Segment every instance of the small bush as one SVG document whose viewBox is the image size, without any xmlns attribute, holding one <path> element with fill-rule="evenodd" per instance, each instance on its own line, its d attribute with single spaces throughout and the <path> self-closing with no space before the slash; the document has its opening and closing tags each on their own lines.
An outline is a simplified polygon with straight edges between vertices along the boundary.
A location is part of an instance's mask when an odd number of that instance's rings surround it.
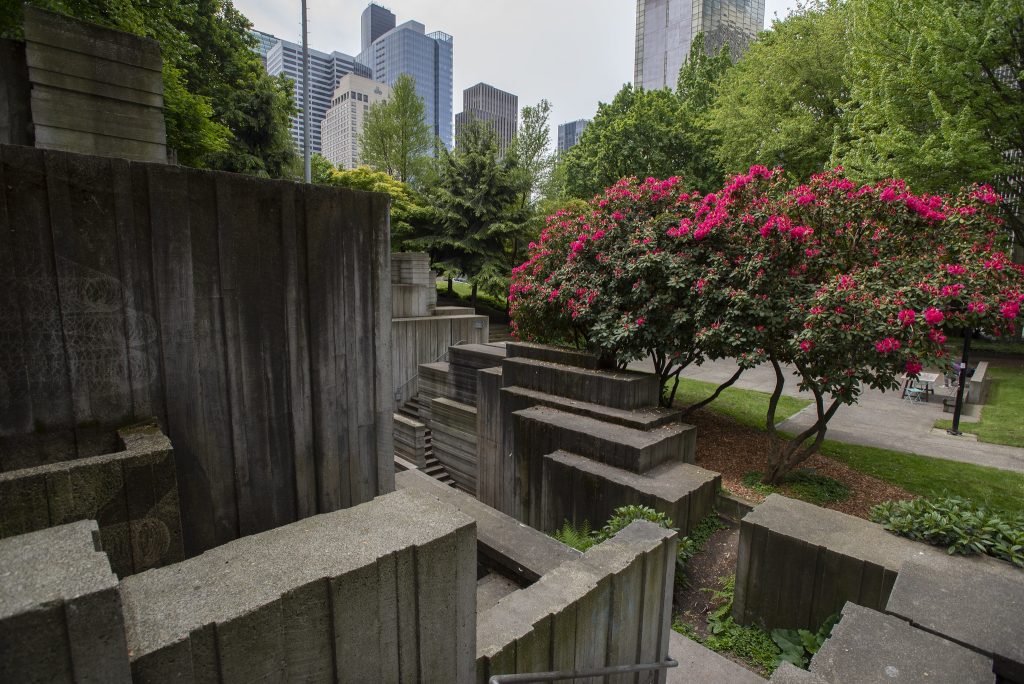
<svg viewBox="0 0 1024 684">
<path fill-rule="evenodd" d="M 777 664 L 786 661 L 806 670 L 811 658 L 831 635 L 832 629 L 839 620 L 840 616 L 838 613 L 829 617 L 815 633 L 805 629 L 792 630 L 788 629 L 773 629 L 770 636 L 780 650 Z"/>
<path fill-rule="evenodd" d="M 889 531 L 908 538 L 947 548 L 949 553 L 966 555 L 987 554 L 1024 568 L 1024 515 L 1002 513 L 960 497 L 939 497 L 885 502 L 872 508 L 869 519 L 882 524 Z"/>
<path fill-rule="evenodd" d="M 567 519 L 562 528 L 554 533 L 553 537 L 565 545 L 583 552 L 600 542 L 596 535 L 592 533 L 588 522 L 584 521 L 579 528 L 572 525 Z"/>
<path fill-rule="evenodd" d="M 645 520 L 659 525 L 667 529 L 675 530 L 672 519 L 650 507 L 639 505 L 627 505 L 615 509 L 612 516 L 604 527 L 601 533 L 604 540 L 610 538 L 636 520 Z"/>
</svg>

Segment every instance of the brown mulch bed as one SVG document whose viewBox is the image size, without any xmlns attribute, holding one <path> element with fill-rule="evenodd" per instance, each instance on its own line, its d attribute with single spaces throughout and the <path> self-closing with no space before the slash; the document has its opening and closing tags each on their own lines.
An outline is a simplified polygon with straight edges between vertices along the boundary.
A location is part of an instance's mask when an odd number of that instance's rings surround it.
<svg viewBox="0 0 1024 684">
<path fill-rule="evenodd" d="M 736 423 L 733 419 L 700 409 L 685 420 L 697 427 L 697 442 L 696 461 L 698 465 L 722 474 L 723 486 L 732 493 L 754 502 L 764 501 L 765 495 L 742 485 L 743 476 L 752 471 L 765 471 L 770 444 L 769 436 L 761 431 Z M 864 474 L 830 458 L 817 454 L 808 459 L 801 467 L 811 468 L 818 474 L 836 479 L 850 487 L 851 495 L 844 501 L 825 504 L 824 507 L 865 518 L 873 505 L 889 500 L 916 498 L 912 493 L 874 477 Z M 779 492 L 786 494 L 786 487 L 782 486 Z"/>
</svg>

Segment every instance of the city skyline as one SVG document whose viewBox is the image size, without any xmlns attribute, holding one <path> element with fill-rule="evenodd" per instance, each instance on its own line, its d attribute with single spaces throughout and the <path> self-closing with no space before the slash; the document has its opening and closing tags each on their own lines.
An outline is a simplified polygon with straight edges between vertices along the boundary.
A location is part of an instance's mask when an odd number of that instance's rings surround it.
<svg viewBox="0 0 1024 684">
<path fill-rule="evenodd" d="M 519 107 L 547 99 L 551 102 L 552 149 L 555 148 L 557 123 L 593 117 L 599 101 L 609 102 L 624 83 L 632 83 L 634 71 L 636 5 L 628 0 L 563 0 L 556 4 L 540 0 L 496 1 L 485 4 L 462 0 L 441 3 L 424 0 L 407 0 L 382 3 L 401 20 L 411 18 L 455 36 L 453 93 L 458 93 L 478 82 L 496 83 L 519 96 Z M 356 55 L 361 47 L 361 13 L 367 4 L 324 0 L 310 6 L 310 48 Z M 235 4 L 253 23 L 255 28 L 300 43 L 299 2 L 285 3 L 273 0 L 236 0 Z M 765 22 L 769 24 L 774 15 L 785 16 L 795 0 L 766 0 Z"/>
</svg>

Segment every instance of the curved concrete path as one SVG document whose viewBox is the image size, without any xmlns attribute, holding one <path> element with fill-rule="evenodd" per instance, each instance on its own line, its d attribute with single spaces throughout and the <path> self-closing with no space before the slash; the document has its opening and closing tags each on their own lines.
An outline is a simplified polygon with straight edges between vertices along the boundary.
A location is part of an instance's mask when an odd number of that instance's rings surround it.
<svg viewBox="0 0 1024 684">
<path fill-rule="evenodd" d="M 941 398 L 945 390 L 940 385 L 930 403 L 913 403 L 901 399 L 898 392 L 885 392 L 869 389 L 863 391 L 857 404 L 841 407 L 830 422 L 826 438 L 841 442 L 869 446 L 970 463 L 1024 473 L 1024 449 L 979 442 L 969 435 L 957 437 L 932 428 L 936 419 L 952 417 L 942 412 Z M 688 378 L 715 383 L 725 382 L 738 368 L 733 360 L 721 360 L 687 368 L 682 374 Z M 733 386 L 770 393 L 774 390 L 774 372 L 769 364 L 765 364 L 746 371 Z M 812 404 L 779 424 L 778 428 L 791 433 L 798 433 L 814 423 L 814 408 Z M 787 369 L 787 382 L 784 393 L 791 396 L 812 400 L 810 392 L 800 392 L 791 370 Z M 631 364 L 630 369 L 652 372 L 653 368 L 649 361 Z M 961 422 L 977 420 L 978 407 L 968 406 L 970 413 Z"/>
</svg>

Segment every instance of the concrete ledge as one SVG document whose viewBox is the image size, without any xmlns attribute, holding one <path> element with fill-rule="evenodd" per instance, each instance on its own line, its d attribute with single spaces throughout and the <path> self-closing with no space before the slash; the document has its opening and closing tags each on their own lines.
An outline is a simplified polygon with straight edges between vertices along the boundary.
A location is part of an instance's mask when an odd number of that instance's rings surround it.
<svg viewBox="0 0 1024 684">
<path fill-rule="evenodd" d="M 599 360 L 595 355 L 585 352 L 539 344 L 523 342 L 509 342 L 506 346 L 508 351 L 507 356 L 511 358 L 529 359 L 595 370 L 599 368 Z"/>
<path fill-rule="evenodd" d="M 675 560 L 676 534 L 651 523 L 638 520 L 609 540 L 587 551 L 580 559 L 564 563 L 527 588 L 508 595 L 491 608 L 477 615 L 477 683 L 497 674 L 572 669 L 661 660 L 668 655 L 671 614 L 671 591 Z"/>
<path fill-rule="evenodd" d="M 419 468 L 425 468 L 426 436 L 427 426 L 421 422 L 410 418 L 396 412 L 393 416 L 393 425 L 395 456 L 415 464 Z"/>
<path fill-rule="evenodd" d="M 117 433 L 122 449 L 116 452 L 0 473 L 0 538 L 85 519 L 97 519 L 102 549 L 109 555 L 111 566 L 120 577 L 176 562 L 183 558 L 182 534 L 174 454 L 170 442 L 153 423 L 120 428 Z"/>
<path fill-rule="evenodd" d="M 772 675 L 769 681 L 772 684 L 828 684 L 830 683 L 818 675 L 797 667 L 787 662 L 782 662 Z"/>
<path fill-rule="evenodd" d="M 475 638 L 474 624 L 476 583 L 475 526 L 470 518 L 427 494 L 408 490 L 389 494 L 352 508 L 317 516 L 228 543 L 182 563 L 130 577 L 120 584 L 134 684 L 188 680 L 236 682 L 263 681 L 471 681 Z"/>
<path fill-rule="evenodd" d="M 812 659 L 809 670 L 827 681 L 840 683 L 883 682 L 893 681 L 938 684 L 957 684 L 995 682 L 991 660 L 944 639 L 911 627 L 907 622 L 848 602 L 842 610 L 842 616 L 831 636 Z"/>
<path fill-rule="evenodd" d="M 1017 683 L 1024 682 L 1024 571 L 1014 570 L 1015 576 L 988 571 L 973 564 L 949 564 L 937 566 L 911 561 L 902 566 L 886 606 L 887 612 L 907 620 L 914 626 L 948 639 L 993 659 L 995 673 L 1004 681 Z"/>
<path fill-rule="evenodd" d="M 505 357 L 505 350 L 504 345 L 491 344 L 464 344 L 450 347 L 448 355 L 451 393 L 447 396 L 460 402 L 475 406 L 477 402 L 477 372 L 481 369 L 499 366 Z"/>
<path fill-rule="evenodd" d="M 505 359 L 502 364 L 505 386 L 516 386 L 618 409 L 636 409 L 658 405 L 661 390 L 658 378 L 652 374 L 621 371 L 594 370 L 525 358 L 513 358 Z"/>
<path fill-rule="evenodd" d="M 431 423 L 433 454 L 449 473 L 459 488 L 475 496 L 477 489 L 477 408 L 450 399 L 438 398 L 431 401 Z"/>
<path fill-rule="evenodd" d="M 554 531 L 567 519 L 577 526 L 587 520 L 593 528 L 599 528 L 618 506 L 634 504 L 649 506 L 668 515 L 682 535 L 688 534 L 697 523 L 713 510 L 715 496 L 721 482 L 721 475 L 694 465 L 676 462 L 666 463 L 641 475 L 610 466 L 564 451 L 557 451 L 544 457 L 543 512 L 543 530 Z"/>
<path fill-rule="evenodd" d="M 434 316 L 472 316 L 476 315 L 475 309 L 472 307 L 446 306 L 439 306 L 434 308 L 433 313 Z"/>
<path fill-rule="evenodd" d="M 564 397 L 522 387 L 506 386 L 500 390 L 517 407 L 513 410 L 519 410 L 533 406 L 543 406 L 630 428 L 647 431 L 680 421 L 681 411 L 653 406 L 634 409 L 620 409 L 584 401 Z"/>
<path fill-rule="evenodd" d="M 118 583 L 105 555 L 98 547 L 99 529 L 94 521 L 81 521 L 6 539 L 0 543 L 0 682 L 96 682 L 127 683 L 131 681 Z"/>
<path fill-rule="evenodd" d="M 445 485 L 420 472 L 410 471 L 396 475 L 396 489 L 413 489 L 430 494 L 459 510 L 476 521 L 477 551 L 494 566 L 503 570 L 505 574 L 517 577 L 525 583 L 535 582 L 542 576 L 564 563 L 582 557 L 581 553 L 534 529 L 482 503 L 470 496 Z"/>
</svg>

